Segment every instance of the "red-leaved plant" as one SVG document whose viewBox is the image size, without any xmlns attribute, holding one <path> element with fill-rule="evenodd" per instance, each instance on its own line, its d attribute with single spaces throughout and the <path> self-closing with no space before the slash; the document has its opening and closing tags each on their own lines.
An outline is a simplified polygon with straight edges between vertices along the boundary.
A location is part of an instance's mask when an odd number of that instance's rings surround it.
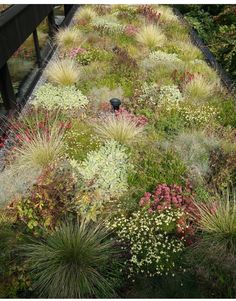
<svg viewBox="0 0 236 301">
<path fill-rule="evenodd" d="M 121 115 L 122 116 L 136 123 L 137 126 L 143 126 L 147 124 L 148 120 L 145 116 L 137 116 L 132 113 L 128 112 L 125 108 L 120 108 L 120 109 L 115 111 L 115 114 L 118 119 Z"/>
<path fill-rule="evenodd" d="M 179 90 L 182 91 L 184 86 L 193 80 L 198 73 L 196 74 L 191 73 L 187 71 L 182 72 L 182 73 L 177 70 L 174 70 L 171 76 L 172 78 L 178 86 Z"/>
<path fill-rule="evenodd" d="M 150 22 L 154 22 L 158 23 L 160 21 L 161 13 L 159 13 L 153 8 L 149 5 L 142 5 L 138 8 L 138 12 L 143 15 L 144 15 L 146 19 Z"/>
<path fill-rule="evenodd" d="M 135 36 L 138 31 L 138 28 L 135 26 L 131 24 L 127 24 L 124 29 L 124 33 L 128 36 L 130 37 Z"/>
</svg>

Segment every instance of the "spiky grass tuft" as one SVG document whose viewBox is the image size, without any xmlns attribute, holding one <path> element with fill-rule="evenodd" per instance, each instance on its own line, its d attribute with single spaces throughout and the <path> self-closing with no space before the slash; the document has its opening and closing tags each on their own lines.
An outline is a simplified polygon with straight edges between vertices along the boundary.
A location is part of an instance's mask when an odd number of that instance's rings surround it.
<svg viewBox="0 0 236 301">
<path fill-rule="evenodd" d="M 58 31 L 55 37 L 55 40 L 59 47 L 60 48 L 63 50 L 67 50 L 71 49 L 75 47 L 79 47 L 84 43 L 86 39 L 84 36 L 78 29 L 67 27 L 68 28 L 61 29 Z"/>
<path fill-rule="evenodd" d="M 136 38 L 139 43 L 147 47 L 151 50 L 153 50 L 157 48 L 158 47 L 163 46 L 166 40 L 166 38 L 162 31 L 159 27 L 155 25 L 149 24 L 150 25 L 145 25 L 145 26 L 141 28 L 141 30 L 137 33 Z"/>
<path fill-rule="evenodd" d="M 46 70 L 45 73 L 49 81 L 55 84 L 66 85 L 71 85 L 75 84 L 78 80 L 79 78 L 80 72 L 76 63 L 76 62 L 70 59 L 65 59 L 59 60 L 61 59 L 57 59 L 51 63 Z"/>
<path fill-rule="evenodd" d="M 217 86 L 219 85 L 218 80 L 217 82 L 213 82 L 201 75 L 196 75 L 198 76 L 195 76 L 193 80 L 192 80 L 184 86 L 184 95 L 186 99 L 193 101 L 202 101 L 206 100 L 213 95 L 215 91 Z"/>
<path fill-rule="evenodd" d="M 98 15 L 97 14 L 93 8 L 94 7 L 92 7 L 88 5 L 89 6 L 85 6 L 79 9 L 77 14 L 75 16 L 75 20 L 78 21 L 83 20 L 87 22 L 89 22 L 94 18 Z"/>
<path fill-rule="evenodd" d="M 38 128 L 34 129 L 30 129 L 26 132 L 22 132 L 20 135 L 20 143 L 15 146 L 14 150 L 14 154 L 15 160 L 14 164 L 20 170 L 42 169 L 46 167 L 60 156 L 63 152 L 63 142 L 64 130 L 56 123 L 53 124 L 48 126 L 48 128 L 42 131 Z"/>
<path fill-rule="evenodd" d="M 56 231 L 51 234 L 43 241 L 35 241 L 24 246 L 23 250 L 26 255 L 26 261 L 32 273 L 33 281 L 33 287 L 39 296 L 49 298 L 74 298 L 99 297 L 108 297 L 112 296 L 113 292 L 109 278 L 112 272 L 109 266 L 111 257 L 114 253 L 111 244 L 107 239 L 107 233 L 101 225 L 96 226 L 90 224 L 80 223 L 82 224 L 63 223 Z"/>
<path fill-rule="evenodd" d="M 133 143 L 142 136 L 144 128 L 137 125 L 134 121 L 128 119 L 124 116 L 122 116 L 116 117 L 112 115 L 103 120 L 98 124 L 95 125 L 95 129 L 98 135 L 102 137 L 104 139 L 113 139 L 122 144 L 126 144 L 129 145 Z"/>
<path fill-rule="evenodd" d="M 210 208 L 209 205 L 204 204 L 200 205 L 197 205 L 200 213 L 199 227 L 202 231 L 219 237 L 219 239 L 232 237 L 236 244 L 236 196 L 235 191 L 232 193 L 228 190 L 224 192 L 223 199 L 219 201 L 214 204 L 213 208 Z"/>
</svg>

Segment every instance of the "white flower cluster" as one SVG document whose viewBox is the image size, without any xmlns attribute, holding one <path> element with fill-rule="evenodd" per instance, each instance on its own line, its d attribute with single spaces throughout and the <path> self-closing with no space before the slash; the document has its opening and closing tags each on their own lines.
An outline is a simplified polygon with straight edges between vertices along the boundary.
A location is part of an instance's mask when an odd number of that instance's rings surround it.
<svg viewBox="0 0 236 301">
<path fill-rule="evenodd" d="M 140 95 L 139 102 L 144 103 L 147 105 L 160 106 L 164 106 L 166 110 L 170 110 L 177 107 L 179 104 L 179 102 L 183 100 L 183 97 L 180 91 L 176 85 L 171 85 L 159 87 L 156 83 L 149 85 L 145 82 L 142 88 L 142 94 Z"/>
<path fill-rule="evenodd" d="M 175 260 L 180 254 L 184 248 L 184 244 L 183 240 L 179 239 L 172 235 L 176 228 L 178 220 L 182 217 L 182 211 L 168 209 L 160 213 L 157 212 L 149 213 L 145 210 L 140 210 L 132 214 L 131 217 L 127 218 L 123 215 L 116 218 L 111 221 L 107 222 L 107 227 L 112 230 L 115 230 L 118 237 L 118 241 L 125 245 L 129 250 L 131 257 L 126 262 L 129 273 L 129 277 L 140 274 L 150 277 L 157 275 L 167 274 L 172 271 L 175 266 Z"/>
<path fill-rule="evenodd" d="M 111 34 L 120 33 L 123 31 L 124 27 L 123 25 L 119 23 L 115 16 L 98 16 L 92 20 L 92 24 L 96 29 L 108 34 Z"/>
<path fill-rule="evenodd" d="M 141 67 L 147 70 L 150 70 L 156 68 L 159 64 L 167 66 L 170 65 L 176 67 L 176 65 L 182 62 L 178 57 L 176 53 L 167 53 L 159 50 L 157 51 L 151 52 L 150 55 L 141 62 Z"/>
<path fill-rule="evenodd" d="M 113 197 L 117 197 L 123 194 L 128 188 L 127 179 L 128 173 L 128 169 L 132 167 L 128 160 L 129 159 L 124 146 L 122 146 L 115 141 L 111 140 L 106 142 L 98 151 L 91 151 L 83 162 L 79 164 L 76 160 L 71 160 L 71 164 L 78 176 L 82 178 L 85 183 L 90 183 L 90 187 L 98 191 L 105 198 Z"/>
<path fill-rule="evenodd" d="M 145 82 L 142 88 L 142 93 L 139 97 L 139 102 L 143 103 L 143 104 L 156 106 L 157 105 L 158 97 L 157 98 L 159 91 L 159 86 L 156 84 L 149 85 Z"/>
<path fill-rule="evenodd" d="M 84 107 L 89 102 L 86 96 L 83 95 L 80 90 L 79 90 L 74 86 L 55 86 L 49 83 L 46 83 L 40 87 L 36 92 L 34 101 L 32 104 L 36 107 L 42 107 L 49 110 L 55 109 L 72 110 Z"/>
<path fill-rule="evenodd" d="M 207 104 L 199 105 L 195 105 L 190 104 L 179 107 L 179 110 L 182 116 L 184 117 L 185 121 L 189 126 L 198 125 L 200 126 L 210 122 L 211 121 L 218 116 L 218 112 L 217 109 Z"/>
<path fill-rule="evenodd" d="M 158 97 L 158 104 L 159 106 L 163 106 L 163 104 L 168 111 L 174 107 L 178 106 L 179 102 L 183 101 L 183 97 L 180 91 L 176 85 L 169 85 L 167 86 L 162 86 L 160 89 L 160 91 Z"/>
</svg>

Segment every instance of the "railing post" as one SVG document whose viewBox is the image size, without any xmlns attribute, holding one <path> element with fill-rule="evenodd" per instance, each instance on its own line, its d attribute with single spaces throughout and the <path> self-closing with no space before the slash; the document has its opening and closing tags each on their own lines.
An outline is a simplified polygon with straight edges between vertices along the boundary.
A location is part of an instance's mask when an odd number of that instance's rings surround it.
<svg viewBox="0 0 236 301">
<path fill-rule="evenodd" d="M 16 98 L 13 87 L 7 63 L 6 63 L 1 67 L 0 72 L 0 88 L 3 101 L 4 105 L 7 110 L 14 109 L 16 108 Z"/>
<path fill-rule="evenodd" d="M 36 28 L 33 32 L 33 36 L 35 49 L 36 54 L 37 62 L 38 67 L 41 68 L 42 64 L 42 62 L 39 43 L 37 32 L 37 30 Z"/>
<path fill-rule="evenodd" d="M 50 38 L 51 37 L 53 36 L 55 31 L 56 31 L 56 26 L 54 12 L 53 10 L 49 13 L 48 18 L 49 34 Z"/>
<path fill-rule="evenodd" d="M 65 17 L 66 17 L 68 13 L 69 13 L 73 6 L 74 5 L 69 4 L 65 4 L 67 5 L 64 5 L 64 13 Z"/>
</svg>

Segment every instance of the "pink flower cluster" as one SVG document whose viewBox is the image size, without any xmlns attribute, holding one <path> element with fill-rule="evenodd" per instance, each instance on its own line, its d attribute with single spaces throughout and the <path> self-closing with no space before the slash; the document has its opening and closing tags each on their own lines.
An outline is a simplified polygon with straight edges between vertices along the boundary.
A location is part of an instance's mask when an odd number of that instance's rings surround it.
<svg viewBox="0 0 236 301">
<path fill-rule="evenodd" d="M 137 27 L 131 24 L 127 24 L 129 25 L 126 25 L 124 29 L 124 33 L 128 36 L 131 36 L 129 37 L 135 36 L 138 31 Z"/>
<path fill-rule="evenodd" d="M 120 108 L 120 109 L 115 111 L 115 114 L 118 119 L 121 116 L 123 116 L 128 119 L 131 120 L 136 123 L 137 126 L 143 126 L 147 124 L 148 123 L 148 119 L 144 116 L 137 116 L 129 112 L 124 108 Z"/>
<path fill-rule="evenodd" d="M 186 186 L 183 190 L 183 187 L 175 184 L 174 185 L 160 184 L 156 188 L 153 194 L 146 191 L 144 195 L 140 200 L 140 206 L 146 208 L 149 213 L 162 212 L 167 209 L 181 209 L 185 213 L 178 221 L 176 228 L 178 234 L 185 237 L 187 243 L 189 244 L 193 243 L 193 239 L 195 231 L 195 227 L 194 225 L 192 216 L 195 216 L 198 211 L 196 206 L 194 205 L 192 192 L 190 186 L 186 185 Z"/>
<path fill-rule="evenodd" d="M 68 56 L 70 58 L 74 58 L 79 54 L 83 53 L 87 50 L 86 49 L 78 47 L 79 48 L 73 48 L 73 49 L 69 51 Z"/>
<path fill-rule="evenodd" d="M 177 184 L 169 185 L 165 184 L 161 184 L 156 187 L 156 188 L 153 194 L 146 192 L 142 198 L 140 200 L 140 206 L 144 207 L 148 206 L 150 210 L 148 211 L 152 212 L 157 211 L 162 211 L 166 209 L 173 208 L 181 208 L 190 212 L 196 207 L 194 206 L 193 205 L 193 197 L 191 193 L 191 189 L 187 187 L 184 191 L 182 187 L 183 186 L 175 185 Z"/>
</svg>

